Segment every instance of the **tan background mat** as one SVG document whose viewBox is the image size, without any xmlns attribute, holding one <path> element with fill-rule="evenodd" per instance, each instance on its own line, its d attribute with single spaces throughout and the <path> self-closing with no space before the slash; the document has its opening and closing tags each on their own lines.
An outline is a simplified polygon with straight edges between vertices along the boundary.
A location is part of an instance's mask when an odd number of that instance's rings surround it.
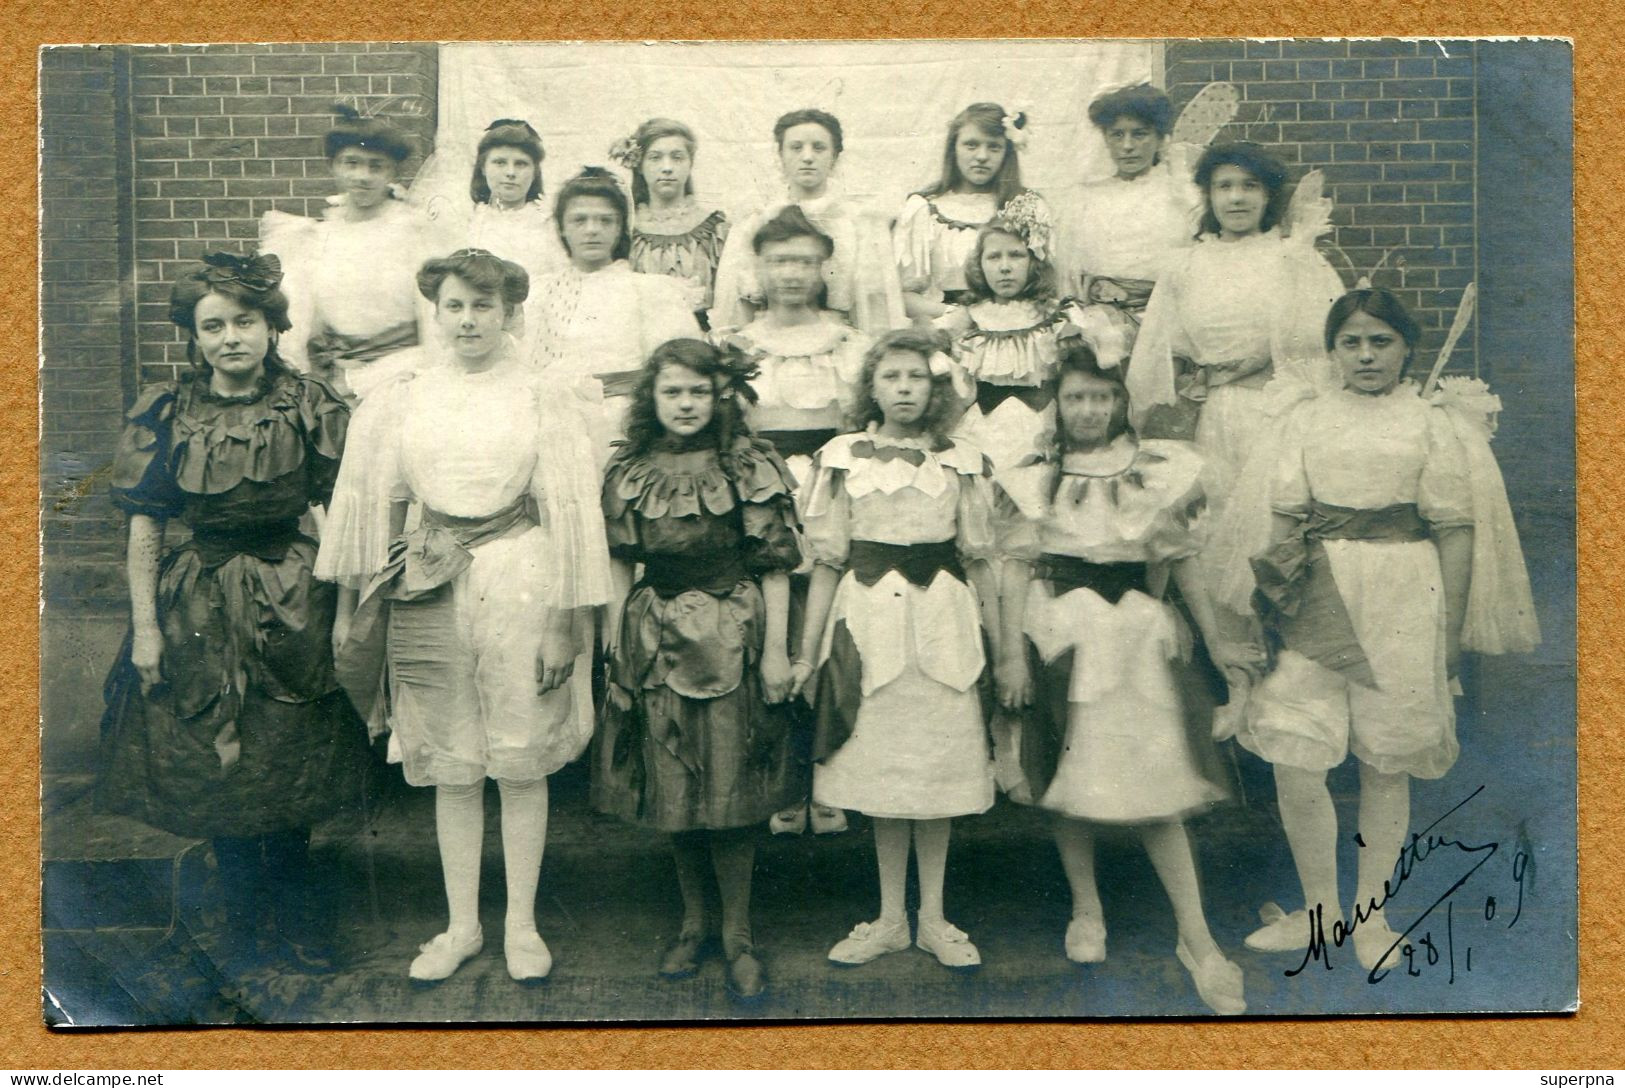
<svg viewBox="0 0 1625 1088">
<path fill-rule="evenodd" d="M 0 579 L 11 618 L 0 631 L 6 656 L 0 687 L 5 747 L 15 754 L 0 812 L 0 859 L 9 892 L 0 913 L 0 1049 L 0 1066 L 37 1069 L 279 1067 L 721 1067 L 1130 1067 L 1231 1066 L 1625 1068 L 1625 923 L 1618 905 L 1625 890 L 1624 657 L 1618 647 L 1620 575 L 1611 562 L 1624 538 L 1615 465 L 1625 465 L 1615 446 L 1625 395 L 1614 376 L 1625 364 L 1612 319 L 1621 302 L 1620 241 L 1625 170 L 1617 160 L 1625 63 L 1616 9 L 1610 4 L 1379 0 L 1352 6 L 1342 0 L 1246 5 L 1199 0 L 1154 0 L 1121 6 L 1066 0 L 1009 0 L 980 9 L 965 0 L 845 0 L 809 5 L 680 0 L 640 5 L 604 0 L 498 7 L 400 0 L 363 9 L 316 1 L 32 3 L 7 13 L 0 71 L 0 191 L 10 195 L 14 221 L 0 236 L 0 423 L 14 440 L 0 445 L 0 482 L 6 502 L 0 526 Z M 1581 1010 L 1576 1016 L 1210 1022 L 825 1024 L 688 1028 L 234 1029 L 51 1033 L 40 1017 L 38 734 L 37 400 L 36 53 L 41 43 L 446 39 L 1224 36 L 1310 36 L 1542 34 L 1575 39 L 1576 235 L 1580 557 Z"/>
</svg>

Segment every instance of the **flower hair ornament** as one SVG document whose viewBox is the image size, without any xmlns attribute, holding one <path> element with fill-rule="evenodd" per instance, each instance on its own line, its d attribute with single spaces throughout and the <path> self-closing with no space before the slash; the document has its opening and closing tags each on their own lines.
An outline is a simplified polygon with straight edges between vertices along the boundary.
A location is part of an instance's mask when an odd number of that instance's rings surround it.
<svg viewBox="0 0 1625 1088">
<path fill-rule="evenodd" d="M 626 136 L 613 143 L 607 153 L 609 158 L 622 166 L 630 172 L 636 174 L 641 165 L 644 149 L 634 136 Z"/>
<path fill-rule="evenodd" d="M 1021 239 L 1039 260 L 1046 259 L 1053 225 L 1045 204 L 1034 190 L 1024 190 L 1005 203 L 996 216 L 997 226 L 1014 234 Z"/>
<path fill-rule="evenodd" d="M 1020 151 L 1027 149 L 1029 138 L 1030 114 L 1026 108 L 1018 106 L 1011 109 L 1005 113 L 1002 119 L 1003 134 L 1010 145 Z"/>
<path fill-rule="evenodd" d="M 222 251 L 205 255 L 202 259 L 205 266 L 204 279 L 212 286 L 231 284 L 255 293 L 265 293 L 276 289 L 282 281 L 282 271 L 279 258 L 274 254 L 248 254 L 242 257 Z"/>
</svg>

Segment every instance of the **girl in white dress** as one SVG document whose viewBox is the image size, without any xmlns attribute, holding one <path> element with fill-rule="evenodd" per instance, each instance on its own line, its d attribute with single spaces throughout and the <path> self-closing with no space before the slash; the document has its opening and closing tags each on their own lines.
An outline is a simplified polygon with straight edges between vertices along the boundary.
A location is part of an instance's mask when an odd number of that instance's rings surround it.
<svg viewBox="0 0 1625 1088">
<path fill-rule="evenodd" d="M 698 337 L 700 331 L 681 287 L 670 277 L 633 271 L 627 261 L 631 251 L 630 208 L 626 193 L 607 170 L 589 166 L 562 187 L 554 203 L 554 221 L 570 260 L 569 268 L 536 284 L 537 304 L 526 319 L 535 323 L 534 363 L 562 388 L 572 386 L 600 405 L 590 424 L 600 468 L 607 461 L 612 443 L 619 438 L 628 394 L 654 348 L 671 339 Z"/>
<path fill-rule="evenodd" d="M 773 444 L 800 486 L 812 480 L 812 455 L 834 437 L 855 404 L 859 375 L 870 338 L 847 324 L 840 314 L 826 308 L 827 289 L 822 272 L 834 253 L 834 241 L 811 223 L 799 207 L 789 204 L 760 227 L 751 240 L 757 262 L 756 277 L 764 293 L 765 308 L 743 329 L 717 329 L 711 336 L 718 345 L 734 345 L 755 358 L 760 371 L 753 384 L 759 399 L 746 410 L 755 433 Z M 775 833 L 799 834 L 810 825 L 815 833 L 837 833 L 847 828 L 844 812 L 803 799 L 774 815 L 770 825 Z M 792 580 L 793 608 L 798 612 L 806 597 L 808 561 Z"/>
<path fill-rule="evenodd" d="M 1270 411 L 1263 389 L 1277 368 L 1319 356 L 1325 313 L 1344 288 L 1337 274 L 1313 246 L 1318 233 L 1329 228 L 1329 205 L 1304 202 L 1320 215 L 1296 217 L 1289 237 L 1280 233 L 1286 209 L 1286 168 L 1273 156 L 1253 144 L 1223 144 L 1204 151 L 1194 176 L 1205 200 L 1201 237 L 1156 284 L 1133 350 L 1126 379 L 1133 422 L 1143 437 L 1194 439 L 1205 461 L 1205 484 L 1214 524 L 1223 524 L 1235 479 L 1266 428 Z M 1204 550 L 1201 563 L 1213 596 L 1222 575 L 1223 531 Z M 1219 620 L 1231 639 L 1250 638 L 1254 620 L 1220 603 Z"/>
<path fill-rule="evenodd" d="M 834 243 L 834 253 L 823 269 L 829 309 L 840 313 L 854 326 L 872 335 L 906 324 L 907 318 L 892 256 L 888 225 L 882 217 L 837 194 L 831 179 L 844 145 L 841 124 L 833 115 L 818 109 L 799 109 L 781 116 L 774 125 L 775 143 L 787 187 L 786 198 L 746 217 L 731 233 L 718 264 L 710 328 L 743 327 L 766 305 L 752 248 L 755 232 L 787 205 L 794 204 Z"/>
<path fill-rule="evenodd" d="M 882 337 L 866 355 L 854 420 L 866 429 L 839 436 L 820 450 L 802 508 L 807 548 L 816 560 L 793 678 L 799 691 L 817 671 L 813 798 L 819 803 L 862 811 L 874 818 L 881 901 L 878 919 L 860 924 L 828 953 L 835 964 L 858 965 L 911 944 L 904 898 L 911 838 L 919 869 L 919 925 L 913 941 L 951 968 L 969 968 L 981 963 L 975 945 L 943 916 L 943 883 L 952 818 L 987 811 L 995 797 L 985 713 L 991 708 L 982 631 L 996 629 L 996 600 L 988 559 L 992 550 L 990 469 L 980 452 L 942 436 L 960 403 L 953 389 L 952 364 L 928 333 L 904 329 Z"/>
<path fill-rule="evenodd" d="M 1086 335 L 1103 355 L 1121 354 L 1121 336 L 1109 320 L 1082 312 L 1069 300 L 1057 299 L 1055 270 L 1050 261 L 1050 229 L 1036 194 L 1027 191 L 1009 202 L 992 221 L 980 228 L 966 260 L 967 299 L 932 323 L 951 336 L 954 356 L 976 382 L 976 400 L 955 429 L 991 459 L 996 477 L 1039 451 L 1054 431 L 1053 378 L 1059 342 L 1063 336 Z"/>
<path fill-rule="evenodd" d="M 1102 366 L 1120 365 L 1128 356 L 1155 283 L 1194 241 L 1202 198 L 1191 177 L 1193 147 L 1169 141 L 1174 115 L 1167 95 L 1147 83 L 1106 92 L 1089 103 L 1088 115 L 1106 143 L 1115 171 L 1113 176 L 1085 183 L 1073 201 L 1059 210 L 1055 261 L 1062 274 L 1061 293 L 1078 297 L 1087 311 L 1111 321 L 1121 334 L 1124 351 L 1118 356 L 1096 348 Z"/>
<path fill-rule="evenodd" d="M 364 715 L 377 698 L 382 671 L 407 783 L 436 788 L 436 825 L 450 916 L 447 930 L 423 945 L 409 972 L 420 983 L 445 979 L 483 946 L 478 901 L 485 779 L 496 778 L 502 794 L 502 832 L 508 895 L 504 947 L 509 974 L 521 982 L 547 976 L 552 956 L 536 930 L 534 906 L 547 822 L 547 777 L 585 749 L 593 727 L 585 674 L 569 681 L 591 627 L 591 609 L 609 597 L 608 556 L 595 472 L 581 452 L 586 433 L 573 397 L 519 360 L 504 326 L 527 293 L 524 269 L 483 252 L 466 250 L 424 264 L 418 280 L 452 360 L 374 390 L 359 413 L 374 416 L 365 443 L 347 448 L 316 570 L 343 587 L 336 632 L 341 680 Z M 417 528 L 391 542 L 404 526 L 408 501 L 422 510 Z"/>
<path fill-rule="evenodd" d="M 1405 942 L 1390 926 L 1382 906 L 1409 829 L 1409 779 L 1436 779 L 1446 774 L 1459 754 L 1451 692 L 1461 651 L 1527 652 L 1540 641 L 1522 555 L 1488 438 L 1499 401 L 1476 379 L 1450 378 L 1425 395 L 1404 376 L 1421 330 L 1391 292 L 1364 288 L 1339 298 L 1325 321 L 1325 345 L 1336 367 L 1301 385 L 1303 396 L 1287 415 L 1269 486 L 1272 546 L 1253 560 L 1267 629 L 1278 651 L 1274 669 L 1255 691 L 1240 743 L 1274 764 L 1281 816 L 1302 886 L 1305 909 L 1287 914 L 1266 906 L 1263 927 L 1245 942 L 1260 951 L 1306 951 L 1327 961 L 1351 935 L 1356 957 L 1374 975 L 1395 966 Z M 1359 856 L 1353 914 L 1345 917 L 1337 876 L 1337 820 L 1325 775 L 1352 752 L 1360 763 Z"/>
<path fill-rule="evenodd" d="M 732 343 L 756 358 L 761 372 L 753 384 L 759 399 L 746 410 L 754 432 L 773 443 L 799 483 L 809 482 L 812 455 L 838 432 L 854 404 L 863 357 L 872 340 L 846 322 L 839 312 L 828 309 L 823 271 L 834 255 L 835 242 L 792 204 L 761 225 L 750 240 L 757 264 L 755 275 L 763 291 L 764 307 L 747 326 L 715 329 L 711 338 L 718 344 Z"/>
<path fill-rule="evenodd" d="M 698 144 L 692 129 L 681 122 L 666 118 L 652 118 L 643 122 L 633 134 L 614 145 L 609 154 L 631 172 L 634 211 L 630 263 L 634 271 L 669 276 L 678 281 L 703 329 L 712 301 L 715 275 L 730 225 L 722 210 L 699 202 L 695 196 L 692 175 Z"/>
<path fill-rule="evenodd" d="M 1009 201 L 1026 192 L 1021 179 L 1019 152 L 1026 145 L 1028 119 L 1024 113 L 1011 113 L 995 103 L 981 102 L 965 108 L 949 124 L 939 181 L 907 197 L 893 229 L 893 248 L 909 317 L 927 322 L 940 316 L 951 306 L 967 300 L 966 261 L 975 243 L 978 229 L 992 219 Z M 1049 222 L 1048 208 L 1034 195 L 1045 223 Z"/>
<path fill-rule="evenodd" d="M 410 350 L 420 342 L 420 302 L 413 276 L 428 254 L 427 222 L 399 196 L 394 182 L 411 148 L 404 134 L 380 118 L 364 118 L 348 106 L 338 106 L 340 118 L 324 139 L 324 151 L 341 192 L 330 200 L 322 219 L 312 219 L 273 210 L 261 217 L 261 250 L 276 253 L 283 262 L 292 329 L 282 344 L 285 360 L 294 368 L 326 380 L 353 404 L 377 383 L 388 380 L 397 368 L 418 366 L 419 353 Z"/>
<path fill-rule="evenodd" d="M 1206 529 L 1200 459 L 1186 443 L 1137 439 L 1127 424 L 1127 396 L 1117 369 L 1103 370 L 1087 346 L 1074 340 L 1062 349 L 1056 397 L 1060 433 L 1049 456 L 1009 470 L 1000 481 L 999 551 L 1006 557 L 1000 612 L 1004 628 L 998 670 L 1001 702 L 1022 717 L 1013 795 L 1055 813 L 1055 837 L 1072 893 L 1073 914 L 1065 936 L 1066 956 L 1079 964 L 1104 961 L 1106 932 L 1094 870 L 1096 824 L 1135 826 L 1173 905 L 1178 925 L 1177 957 L 1191 974 L 1203 1001 L 1223 1015 L 1245 1012 L 1241 970 L 1223 956 L 1208 930 L 1184 817 L 1224 797 L 1205 723 L 1187 719 L 1175 670 L 1188 639 L 1173 607 L 1160 598 L 1170 575 L 1176 580 L 1216 664 L 1239 677 L 1246 654 L 1221 642 L 1194 558 Z"/>
</svg>

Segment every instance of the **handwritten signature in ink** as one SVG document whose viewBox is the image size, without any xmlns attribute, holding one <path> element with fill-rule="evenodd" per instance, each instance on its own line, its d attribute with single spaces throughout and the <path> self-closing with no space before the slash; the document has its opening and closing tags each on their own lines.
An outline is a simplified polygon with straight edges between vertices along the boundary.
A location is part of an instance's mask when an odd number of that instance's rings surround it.
<svg viewBox="0 0 1625 1088">
<path fill-rule="evenodd" d="M 1371 985 L 1379 983 L 1389 974 L 1396 949 L 1404 956 L 1407 976 L 1422 975 L 1417 959 L 1422 956 L 1425 966 L 1434 966 L 1447 959 L 1452 986 L 1456 979 L 1454 896 L 1500 851 L 1500 842 L 1469 843 L 1435 831 L 1482 793 L 1486 787 L 1481 785 L 1420 831 L 1412 833 L 1396 862 L 1394 877 L 1384 881 L 1382 893 L 1354 906 L 1352 921 L 1335 918 L 1328 934 L 1324 921 L 1324 904 L 1316 904 L 1308 911 L 1309 941 L 1302 963 L 1285 973 L 1288 978 L 1302 973 L 1311 963 L 1319 962 L 1329 971 L 1332 967 L 1331 950 L 1349 943 L 1361 925 L 1371 923 L 1425 863 L 1437 855 L 1470 858 L 1472 863 L 1436 898 L 1384 952 L 1366 978 Z M 1517 901 L 1507 928 L 1515 927 L 1522 915 L 1526 880 L 1533 877 L 1532 847 L 1522 835 L 1513 856 L 1512 877 L 1517 886 Z M 1412 941 L 1412 934 L 1423 928 L 1441 905 L 1444 909 L 1445 927 L 1443 951 L 1430 928 Z M 1500 907 L 1495 895 L 1487 895 L 1482 909 L 1485 921 L 1494 920 Z M 1465 970 L 1471 970 L 1471 947 L 1465 951 Z"/>
</svg>

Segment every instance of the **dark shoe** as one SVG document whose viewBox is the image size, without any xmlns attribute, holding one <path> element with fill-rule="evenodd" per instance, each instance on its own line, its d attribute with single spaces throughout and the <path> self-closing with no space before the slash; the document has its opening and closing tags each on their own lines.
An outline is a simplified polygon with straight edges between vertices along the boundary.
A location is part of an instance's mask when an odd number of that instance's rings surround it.
<svg viewBox="0 0 1625 1088">
<path fill-rule="evenodd" d="M 751 947 L 745 946 L 729 959 L 725 975 L 727 987 L 731 996 L 740 1001 L 753 1001 L 760 998 L 766 991 L 766 980 L 764 968 Z"/>
<path fill-rule="evenodd" d="M 661 977 L 674 980 L 692 977 L 698 972 L 701 955 L 705 941 L 704 934 L 695 932 L 684 932 L 665 950 L 658 970 Z"/>
</svg>

